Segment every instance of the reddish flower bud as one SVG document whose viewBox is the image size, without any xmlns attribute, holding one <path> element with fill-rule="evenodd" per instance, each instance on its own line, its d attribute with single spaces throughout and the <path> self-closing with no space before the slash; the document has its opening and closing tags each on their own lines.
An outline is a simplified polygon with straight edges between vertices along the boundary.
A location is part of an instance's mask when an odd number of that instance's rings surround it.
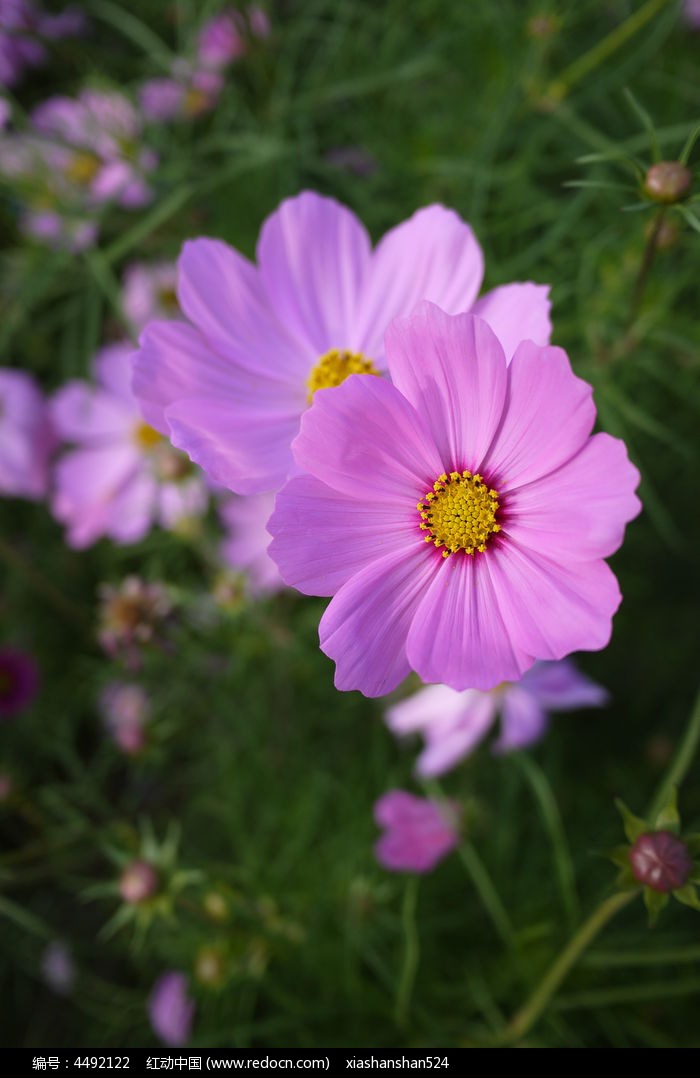
<svg viewBox="0 0 700 1078">
<path fill-rule="evenodd" d="M 665 830 L 641 834 L 631 848 L 629 854 L 632 873 L 638 882 L 658 892 L 669 892 L 682 887 L 688 879 L 692 868 L 692 859 L 685 843 L 671 832 Z"/>
<path fill-rule="evenodd" d="M 125 867 L 119 882 L 119 889 L 122 899 L 126 902 L 132 904 L 138 904 L 148 899 L 156 892 L 158 885 L 158 878 L 155 870 L 151 864 L 143 860 L 134 860 Z"/>
<path fill-rule="evenodd" d="M 679 161 L 662 161 L 650 167 L 646 175 L 644 183 L 644 190 L 647 195 L 654 200 L 665 204 L 672 204 L 684 198 L 690 189 L 692 180 L 691 171 Z"/>
</svg>

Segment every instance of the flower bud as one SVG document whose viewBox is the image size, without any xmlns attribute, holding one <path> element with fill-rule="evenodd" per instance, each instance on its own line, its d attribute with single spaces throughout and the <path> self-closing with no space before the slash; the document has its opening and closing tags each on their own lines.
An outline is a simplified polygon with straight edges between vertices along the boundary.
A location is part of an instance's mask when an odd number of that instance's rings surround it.
<svg viewBox="0 0 700 1078">
<path fill-rule="evenodd" d="M 129 863 L 124 870 L 119 880 L 119 891 L 124 902 L 135 905 L 143 902 L 152 896 L 158 888 L 158 878 L 155 870 L 151 864 L 146 861 L 138 859 Z"/>
<path fill-rule="evenodd" d="M 690 190 L 692 179 L 691 171 L 679 161 L 662 161 L 651 166 L 647 172 L 644 183 L 644 191 L 652 200 L 665 204 L 672 204 L 684 198 Z"/>
<path fill-rule="evenodd" d="M 691 856 L 684 842 L 668 830 L 640 834 L 629 851 L 630 864 L 634 878 L 640 883 L 656 892 L 669 892 L 682 887 L 687 881 L 692 869 Z"/>
</svg>

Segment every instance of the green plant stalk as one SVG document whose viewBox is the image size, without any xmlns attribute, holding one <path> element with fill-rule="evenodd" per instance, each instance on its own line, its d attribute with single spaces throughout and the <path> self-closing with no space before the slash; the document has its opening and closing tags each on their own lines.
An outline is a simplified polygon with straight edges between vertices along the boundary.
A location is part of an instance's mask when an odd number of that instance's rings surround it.
<svg viewBox="0 0 700 1078">
<path fill-rule="evenodd" d="M 661 207 L 654 218 L 652 226 L 645 248 L 631 299 L 627 322 L 628 326 L 634 322 L 639 309 L 648 280 L 650 271 L 658 248 L 658 242 L 665 215 L 665 207 Z"/>
<path fill-rule="evenodd" d="M 404 933 L 404 949 L 402 966 L 397 991 L 395 1006 L 395 1019 L 398 1026 L 406 1026 L 409 1015 L 410 1004 L 419 962 L 420 944 L 416 923 L 416 911 L 419 879 L 413 876 L 407 883 L 402 906 L 402 922 Z"/>
<path fill-rule="evenodd" d="M 458 848 L 457 852 L 469 875 L 480 899 L 484 909 L 488 914 L 495 929 L 504 945 L 509 948 L 513 946 L 514 932 L 510 918 L 485 866 L 472 845 L 464 839 Z"/>
<path fill-rule="evenodd" d="M 678 787 L 683 780 L 692 762 L 700 742 L 700 691 L 696 697 L 693 709 L 682 741 L 673 760 L 652 801 L 647 816 L 652 819 L 656 816 L 668 800 L 673 787 Z"/>
</svg>

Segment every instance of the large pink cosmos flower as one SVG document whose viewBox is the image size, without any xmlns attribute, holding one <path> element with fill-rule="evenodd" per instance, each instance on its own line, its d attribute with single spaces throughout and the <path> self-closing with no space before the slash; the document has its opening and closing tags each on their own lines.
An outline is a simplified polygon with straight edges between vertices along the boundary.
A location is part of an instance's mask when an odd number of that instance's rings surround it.
<svg viewBox="0 0 700 1078">
<path fill-rule="evenodd" d="M 32 376 L 23 371 L 0 368 L 0 494 L 35 499 L 43 498 L 47 490 L 49 470 L 48 466 L 50 454 L 55 444 L 55 436 L 50 422 L 48 407 Z"/>
<path fill-rule="evenodd" d="M 495 328 L 509 356 L 523 335 L 547 344 L 550 333 L 548 287 L 525 283 L 499 287 L 476 302 L 483 275 L 483 255 L 470 227 L 453 212 L 439 205 L 429 206 L 386 234 L 373 252 L 366 229 L 350 211 L 332 199 L 308 191 L 286 201 L 263 225 L 257 248 L 258 268 L 220 240 L 200 239 L 187 243 L 179 259 L 178 301 L 189 323 L 154 322 L 143 334 L 136 359 L 134 387 L 147 421 L 190 455 L 215 480 L 241 494 L 277 490 L 285 479 L 292 464 L 290 446 L 316 389 L 338 385 L 353 372 L 382 373 L 387 369 L 382 336 L 392 317 L 409 313 L 420 299 L 430 299 L 454 314 L 471 308 Z"/>
<path fill-rule="evenodd" d="M 604 434 L 590 435 L 595 418 L 591 386 L 574 376 L 564 351 L 523 341 L 508 366 L 502 345 L 486 323 L 468 314 L 451 317 L 430 303 L 422 303 L 411 318 L 394 322 L 385 336 L 392 383 L 368 376 L 354 376 L 334 392 L 320 392 L 304 417 L 293 449 L 297 464 L 309 474 L 292 478 L 279 494 L 268 528 L 275 539 L 269 548 L 285 582 L 309 594 L 334 596 L 320 624 L 321 649 L 337 662 L 335 686 L 377 696 L 391 691 L 414 668 L 425 682 L 442 682 L 454 689 L 490 689 L 504 680 L 515 681 L 538 659 L 559 659 L 576 650 L 597 650 L 607 645 L 620 596 L 616 579 L 603 560 L 620 546 L 626 524 L 641 507 L 633 492 L 639 479 L 622 442 Z"/>
<path fill-rule="evenodd" d="M 203 514 L 208 501 L 208 492 L 203 476 L 193 473 L 191 465 L 143 421 L 131 390 L 131 345 L 125 342 L 108 345 L 95 358 L 96 386 L 80 381 L 69 382 L 57 393 L 52 403 L 52 414 L 57 431 L 65 439 L 75 444 L 75 448 L 65 453 L 56 466 L 55 481 L 56 488 L 52 507 L 55 517 L 68 527 L 68 543 L 75 547 L 85 547 L 105 535 L 122 544 L 139 542 L 156 522 L 170 529 L 184 519 Z"/>
</svg>

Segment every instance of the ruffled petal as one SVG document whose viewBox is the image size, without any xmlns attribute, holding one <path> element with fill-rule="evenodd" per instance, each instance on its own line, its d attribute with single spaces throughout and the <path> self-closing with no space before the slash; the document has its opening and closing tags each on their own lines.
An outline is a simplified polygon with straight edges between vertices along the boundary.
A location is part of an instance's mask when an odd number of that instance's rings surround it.
<svg viewBox="0 0 700 1078">
<path fill-rule="evenodd" d="M 574 375 L 565 352 L 559 348 L 538 346 L 526 340 L 519 345 L 508 369 L 508 398 L 500 427 L 481 466 L 491 482 L 499 491 L 510 490 L 553 472 L 581 450 L 592 429 L 595 417 L 591 386 Z"/>
<path fill-rule="evenodd" d="M 517 489 L 508 495 L 506 532 L 524 546 L 545 552 L 550 557 L 567 561 L 589 560 L 609 556 L 621 546 L 626 524 L 641 511 L 641 503 L 634 493 L 640 478 L 637 469 L 630 463 L 624 443 L 603 432 L 590 437 L 578 454 L 556 471 Z"/>
<path fill-rule="evenodd" d="M 468 314 L 452 316 L 446 314 L 433 304 L 422 302 L 411 317 L 394 321 L 386 333 L 386 348 L 392 382 L 425 419 L 440 453 L 444 471 L 468 469 L 477 470 L 499 426 L 506 398 L 506 362 L 502 347 L 490 327 L 483 321 Z"/>
<path fill-rule="evenodd" d="M 542 346 L 550 344 L 552 328 L 550 316 L 551 304 L 549 297 L 550 286 L 524 282 L 497 287 L 478 299 L 472 308 L 471 313 L 485 320 L 495 332 L 504 349 L 507 359 L 511 359 L 521 341 L 528 340 Z"/>
<path fill-rule="evenodd" d="M 396 733 L 422 732 L 426 740 L 426 747 L 417 759 L 416 773 L 423 777 L 432 777 L 444 774 L 470 753 L 483 738 L 495 719 L 497 703 L 493 694 L 470 690 L 457 692 L 444 685 L 433 685 L 425 688 L 387 711 L 386 719 L 390 728 Z"/>
<path fill-rule="evenodd" d="M 249 494 L 278 489 L 285 480 L 292 461 L 290 445 L 298 427 L 298 414 L 255 409 L 252 405 L 246 408 L 235 408 L 224 399 L 194 397 L 181 400 L 170 406 L 165 413 L 172 443 L 183 451 L 215 481 L 240 494 Z"/>
<path fill-rule="evenodd" d="M 535 653 L 519 646 L 514 639 L 510 623 L 500 605 L 493 583 L 484 563 L 490 554 L 469 556 L 459 553 L 444 559 L 429 552 L 430 560 L 435 559 L 438 569 L 428 590 L 424 593 L 411 625 L 406 647 L 410 664 L 426 682 L 440 681 L 457 690 L 469 688 L 488 690 L 505 680 L 517 680 L 533 662 Z"/>
<path fill-rule="evenodd" d="M 453 315 L 470 309 L 477 295 L 483 278 L 484 265 L 483 254 L 471 228 L 455 212 L 440 205 L 432 205 L 416 211 L 412 217 L 386 233 L 373 253 L 371 265 L 363 290 L 358 330 L 360 348 L 376 362 L 383 363 L 383 333 L 395 317 L 409 315 L 421 300 L 429 300 Z"/>
<path fill-rule="evenodd" d="M 352 577 L 338 592 L 327 608 L 319 627 L 321 650 L 336 662 L 335 686 L 341 691 L 356 689 L 370 697 L 385 695 L 393 690 L 410 671 L 405 648 L 407 634 L 421 596 L 436 571 L 436 561 L 419 549 L 416 554 L 399 558 L 394 554 L 383 557 Z"/>
<path fill-rule="evenodd" d="M 110 504 L 108 518 L 104 532 L 118 543 L 127 544 L 138 542 L 146 536 L 154 524 L 157 504 L 157 483 L 147 472 L 143 471 L 132 476 Z"/>
<path fill-rule="evenodd" d="M 621 596 L 615 576 L 604 561 L 558 563 L 520 545 L 511 538 L 500 543 L 492 558 L 488 551 L 485 560 L 503 618 L 515 643 L 526 652 L 540 659 L 557 660 L 577 650 L 599 650 L 608 644 L 612 629 L 612 617 L 620 604 Z"/>
<path fill-rule="evenodd" d="M 310 368 L 320 356 L 332 348 L 357 350 L 360 342 L 357 324 L 358 301 L 370 260 L 370 242 L 366 230 L 351 211 L 334 200 L 307 191 L 285 201 L 263 224 L 257 249 L 260 274 L 270 304 L 280 321 L 308 354 Z"/>
<path fill-rule="evenodd" d="M 335 491 L 314 477 L 306 475 L 290 479 L 277 496 L 274 512 L 268 523 L 268 530 L 274 538 L 268 550 L 285 583 L 306 594 L 331 596 L 356 573 L 389 553 L 400 556 L 404 552 L 409 553 L 416 548 L 416 511 L 411 504 L 404 513 L 391 506 L 373 505 L 370 511 L 363 501 Z"/>
<path fill-rule="evenodd" d="M 399 511 L 414 510 L 418 500 L 442 471 L 441 459 L 423 419 L 392 385 L 380 378 L 368 375 L 353 375 L 337 388 L 320 390 L 314 395 L 313 406 L 302 416 L 300 433 L 293 445 L 294 458 L 299 466 L 338 491 L 363 502 L 391 504 Z M 421 522 L 415 510 L 416 528 Z"/>
</svg>

